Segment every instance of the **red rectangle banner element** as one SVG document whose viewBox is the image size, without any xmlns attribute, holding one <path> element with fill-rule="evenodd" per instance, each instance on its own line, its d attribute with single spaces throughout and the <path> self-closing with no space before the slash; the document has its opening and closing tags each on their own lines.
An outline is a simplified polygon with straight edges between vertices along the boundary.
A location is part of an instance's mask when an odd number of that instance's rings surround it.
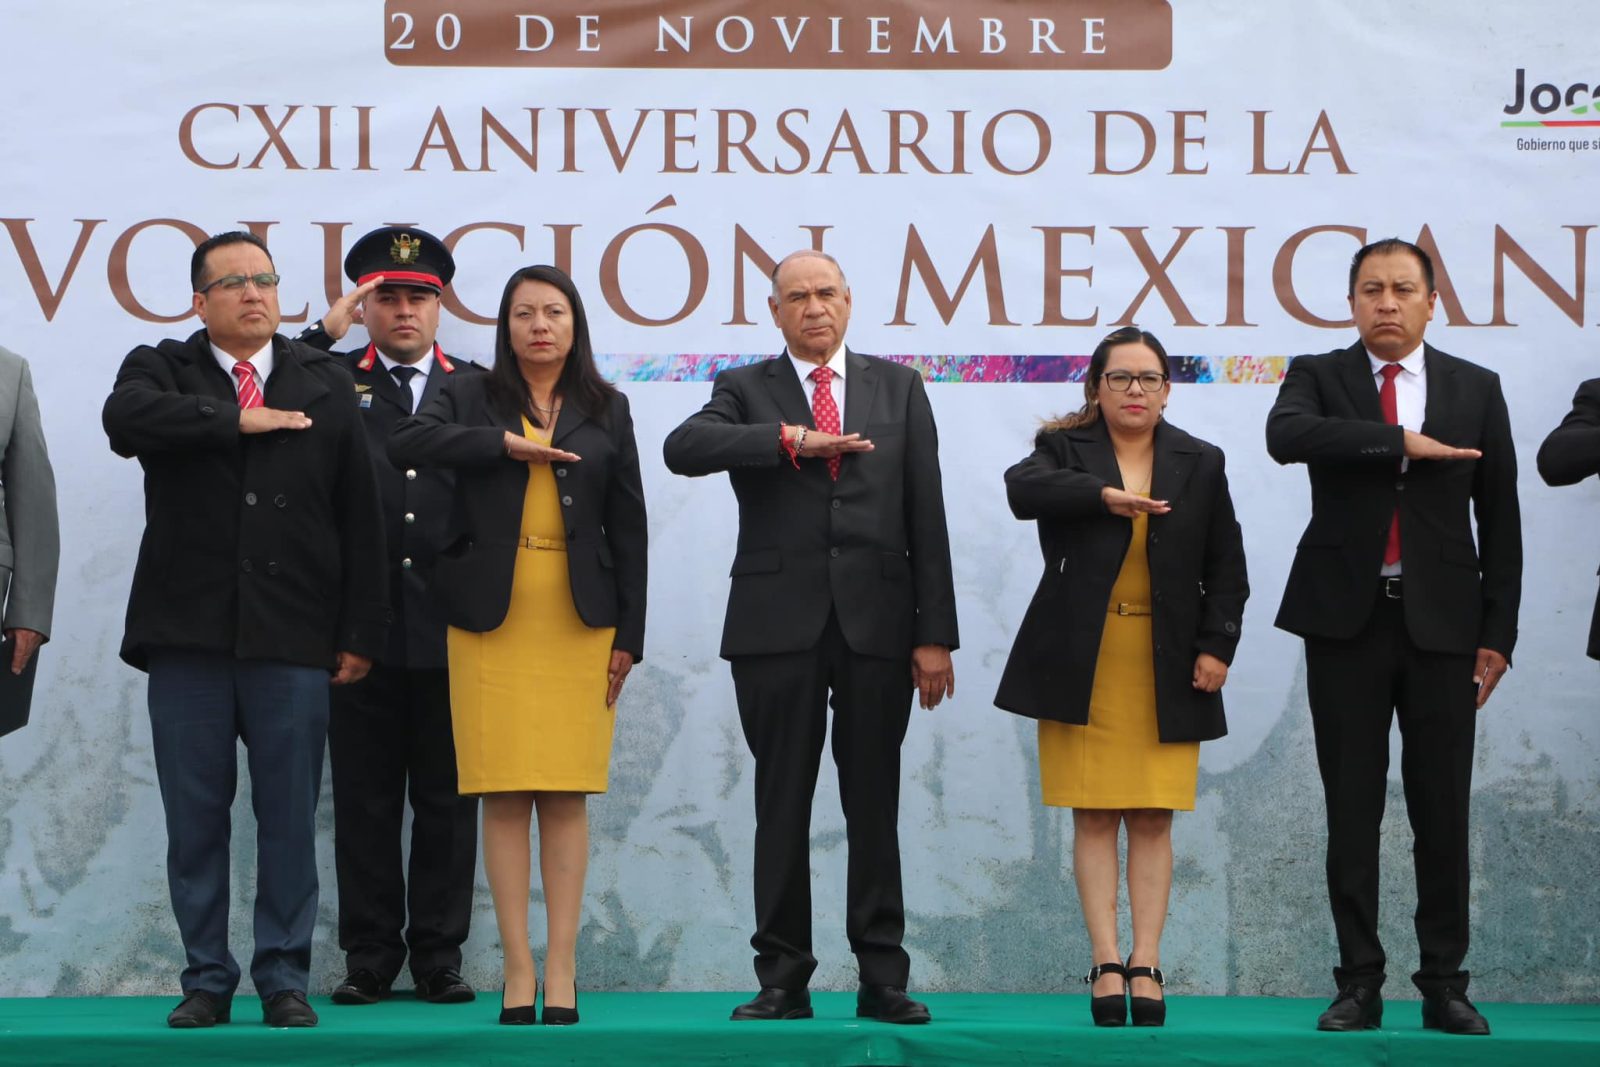
<svg viewBox="0 0 1600 1067">
<path fill-rule="evenodd" d="M 383 33 L 386 58 L 394 65 L 487 67 L 886 70 L 1153 70 L 1166 68 L 1172 57 L 1172 9 L 1166 0 L 872 0 L 539 0 L 385 0 Z"/>
</svg>

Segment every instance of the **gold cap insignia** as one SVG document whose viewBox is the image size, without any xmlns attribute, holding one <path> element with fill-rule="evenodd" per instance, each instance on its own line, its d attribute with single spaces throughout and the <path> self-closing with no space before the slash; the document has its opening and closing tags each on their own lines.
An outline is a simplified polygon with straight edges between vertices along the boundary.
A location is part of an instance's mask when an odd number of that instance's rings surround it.
<svg viewBox="0 0 1600 1067">
<path fill-rule="evenodd" d="M 415 263 L 420 247 L 420 242 L 415 240 L 410 234 L 402 233 L 394 238 L 391 246 L 390 253 L 392 260 L 398 265 L 411 265 Z"/>
</svg>

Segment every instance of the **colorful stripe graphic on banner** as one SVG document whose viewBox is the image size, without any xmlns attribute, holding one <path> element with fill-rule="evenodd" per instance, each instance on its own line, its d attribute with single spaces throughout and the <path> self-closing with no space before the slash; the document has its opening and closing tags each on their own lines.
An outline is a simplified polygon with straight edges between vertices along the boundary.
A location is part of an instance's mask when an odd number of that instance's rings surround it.
<svg viewBox="0 0 1600 1067">
<path fill-rule="evenodd" d="M 971 355 L 885 355 L 880 358 L 918 368 L 926 381 L 940 383 L 1061 383 L 1082 382 L 1091 358 L 1087 355 Z M 663 355 L 605 354 L 596 356 L 601 373 L 610 380 L 637 382 L 700 382 L 712 380 L 719 371 L 769 359 L 771 354 L 671 354 Z M 1173 382 L 1191 384 L 1279 384 L 1291 357 L 1237 355 L 1233 356 L 1175 356 L 1168 359 Z"/>
</svg>

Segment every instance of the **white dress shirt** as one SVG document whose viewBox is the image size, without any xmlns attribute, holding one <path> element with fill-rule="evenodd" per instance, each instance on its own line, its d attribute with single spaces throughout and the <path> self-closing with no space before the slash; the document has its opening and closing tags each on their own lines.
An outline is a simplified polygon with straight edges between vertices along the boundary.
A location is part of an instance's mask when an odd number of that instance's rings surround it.
<svg viewBox="0 0 1600 1067">
<path fill-rule="evenodd" d="M 1405 429 L 1420 433 L 1425 418 L 1427 383 L 1425 372 L 1425 348 L 1419 344 L 1417 348 L 1397 362 L 1402 371 L 1394 379 L 1398 423 Z M 1368 355 L 1376 388 L 1381 392 L 1383 381 L 1382 368 L 1392 362 L 1379 359 L 1368 350 Z M 1399 562 L 1381 568 L 1380 574 L 1385 577 L 1398 576 L 1403 572 Z M 1400 470 L 1404 472 L 1409 466 L 1409 459 L 1402 458 Z"/>
<path fill-rule="evenodd" d="M 239 380 L 234 374 L 234 367 L 237 362 L 247 362 L 253 370 L 257 389 L 265 403 L 265 382 L 271 375 L 274 359 L 272 343 L 270 339 L 264 347 L 244 361 L 238 361 L 232 356 L 212 343 L 210 348 L 219 366 L 234 384 L 237 397 L 239 386 Z"/>
<path fill-rule="evenodd" d="M 845 409 L 846 347 L 842 341 L 824 364 L 834 373 L 830 383 L 830 391 L 839 414 L 841 431 L 843 433 Z M 814 410 L 813 400 L 816 383 L 809 377 L 817 365 L 798 359 L 790 353 L 786 353 L 800 379 L 809 406 Z"/>
<path fill-rule="evenodd" d="M 418 372 L 411 376 L 407 384 L 412 394 L 411 408 L 413 412 L 420 410 L 423 394 L 426 387 L 427 378 L 436 363 L 431 348 L 416 362 L 409 365 Z M 407 365 L 392 359 L 379 350 L 376 353 L 386 372 L 392 372 L 393 368 Z"/>
</svg>

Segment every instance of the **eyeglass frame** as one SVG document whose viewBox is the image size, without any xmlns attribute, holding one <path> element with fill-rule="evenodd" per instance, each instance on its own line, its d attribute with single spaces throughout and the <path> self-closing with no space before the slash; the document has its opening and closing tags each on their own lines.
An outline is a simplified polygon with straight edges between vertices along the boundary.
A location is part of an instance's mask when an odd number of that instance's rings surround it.
<svg viewBox="0 0 1600 1067">
<path fill-rule="evenodd" d="M 1104 384 L 1109 391 L 1123 393 L 1130 391 L 1134 381 L 1138 381 L 1143 392 L 1148 393 L 1158 392 L 1170 383 L 1170 374 L 1163 372 L 1142 372 L 1138 374 L 1119 370 L 1102 372 L 1096 384 Z M 1127 375 L 1126 384 L 1120 388 L 1112 384 L 1114 375 Z M 1146 385 L 1145 379 L 1159 377 L 1159 384 L 1152 387 Z"/>
<path fill-rule="evenodd" d="M 237 274 L 222 275 L 195 291 L 200 295 L 206 295 L 213 287 L 222 286 L 226 291 L 241 292 L 247 287 L 253 285 L 260 292 L 276 290 L 282 276 L 273 272 L 263 272 L 249 275 Z M 228 284 L 237 282 L 233 285 Z"/>
</svg>

